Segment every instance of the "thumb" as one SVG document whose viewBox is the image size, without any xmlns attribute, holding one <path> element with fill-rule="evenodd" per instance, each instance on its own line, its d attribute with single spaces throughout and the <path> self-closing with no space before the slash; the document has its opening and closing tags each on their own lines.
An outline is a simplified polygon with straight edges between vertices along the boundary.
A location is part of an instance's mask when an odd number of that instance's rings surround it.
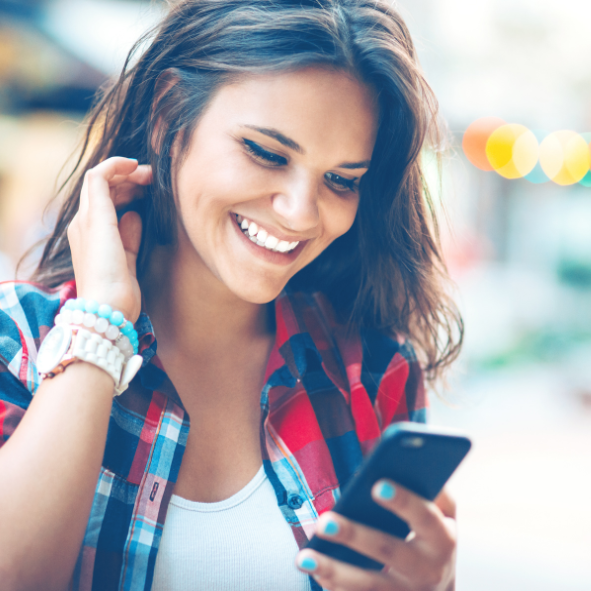
<svg viewBox="0 0 591 591">
<path fill-rule="evenodd" d="M 119 222 L 119 229 L 123 246 L 127 261 L 128 268 L 131 276 L 136 277 L 136 263 L 141 241 L 142 227 L 142 221 L 140 215 L 134 211 L 129 211 L 122 216 Z"/>
</svg>

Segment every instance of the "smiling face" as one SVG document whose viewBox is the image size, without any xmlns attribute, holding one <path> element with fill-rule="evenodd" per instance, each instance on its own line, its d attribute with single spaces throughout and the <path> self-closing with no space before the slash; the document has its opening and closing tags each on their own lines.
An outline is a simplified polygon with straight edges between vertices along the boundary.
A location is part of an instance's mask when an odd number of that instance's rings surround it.
<svg viewBox="0 0 591 591">
<path fill-rule="evenodd" d="M 346 73 L 317 68 L 309 68 L 295 72 L 256 76 L 221 88 L 211 101 L 196 127 L 176 175 L 176 200 L 179 213 L 179 255 L 184 260 L 194 260 L 205 272 L 200 279 L 220 282 L 240 299 L 254 303 L 266 303 L 277 297 L 291 277 L 317 257 L 334 240 L 348 231 L 353 224 L 359 203 L 358 187 L 360 178 L 367 170 L 374 146 L 377 129 L 377 116 L 374 97 L 369 89 Z"/>
</svg>

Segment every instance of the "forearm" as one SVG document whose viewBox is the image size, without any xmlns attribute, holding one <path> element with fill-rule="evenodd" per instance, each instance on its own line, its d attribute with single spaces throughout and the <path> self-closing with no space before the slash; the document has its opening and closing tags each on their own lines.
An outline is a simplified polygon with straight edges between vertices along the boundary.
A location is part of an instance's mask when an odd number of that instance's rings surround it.
<svg viewBox="0 0 591 591">
<path fill-rule="evenodd" d="M 62 374 L 43 382 L 14 434 L 0 450 L 0 520 L 0 577 L 6 590 L 65 589 L 72 574 L 89 516 L 104 450 L 113 393 L 113 381 L 104 371 L 87 363 L 74 363 Z"/>
</svg>

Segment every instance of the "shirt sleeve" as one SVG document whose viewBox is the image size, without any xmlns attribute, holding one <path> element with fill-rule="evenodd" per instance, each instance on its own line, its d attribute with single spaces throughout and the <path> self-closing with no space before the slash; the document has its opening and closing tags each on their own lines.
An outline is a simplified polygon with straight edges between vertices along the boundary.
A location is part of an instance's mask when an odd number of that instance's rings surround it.
<svg viewBox="0 0 591 591">
<path fill-rule="evenodd" d="M 27 356 L 23 357 L 23 348 L 20 337 L 22 333 L 16 323 L 4 310 L 0 310 L 0 448 L 5 443 L 15 430 L 29 405 L 33 395 L 18 376 L 27 375 Z"/>
<path fill-rule="evenodd" d="M 68 285 L 64 288 L 56 290 L 46 290 L 35 284 L 24 282 L 0 282 L 0 448 L 14 432 L 25 413 L 39 384 L 39 377 L 36 367 L 37 354 L 40 344 L 53 325 L 53 321 L 62 300 L 69 297 L 72 288 Z"/>
</svg>

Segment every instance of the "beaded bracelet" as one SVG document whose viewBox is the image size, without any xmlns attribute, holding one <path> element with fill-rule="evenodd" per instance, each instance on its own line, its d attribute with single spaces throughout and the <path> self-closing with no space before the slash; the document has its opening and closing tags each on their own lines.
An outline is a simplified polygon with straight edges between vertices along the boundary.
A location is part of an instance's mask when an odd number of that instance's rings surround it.
<svg viewBox="0 0 591 591">
<path fill-rule="evenodd" d="M 55 320 L 56 324 L 74 324 L 94 329 L 97 333 L 102 334 L 108 339 L 118 344 L 124 353 L 138 354 L 139 341 L 137 333 L 132 323 L 124 318 L 122 313 L 105 304 L 100 305 L 95 301 L 81 298 L 67 300 Z M 128 347 L 127 340 L 133 351 L 127 351 Z"/>
</svg>

